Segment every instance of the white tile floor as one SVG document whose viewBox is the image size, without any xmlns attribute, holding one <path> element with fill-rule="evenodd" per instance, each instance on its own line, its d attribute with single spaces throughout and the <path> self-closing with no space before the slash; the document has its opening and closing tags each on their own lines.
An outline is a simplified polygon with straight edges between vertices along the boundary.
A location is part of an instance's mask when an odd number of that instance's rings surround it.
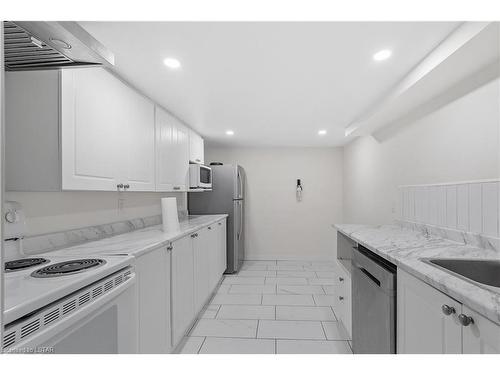
<svg viewBox="0 0 500 375">
<path fill-rule="evenodd" d="M 283 261 L 245 261 L 238 275 L 226 276 L 218 289 L 181 345 L 180 353 L 186 354 L 352 354 L 350 343 L 343 328 L 337 321 L 333 307 L 333 293 L 336 286 L 335 269 L 331 262 Z"/>
</svg>

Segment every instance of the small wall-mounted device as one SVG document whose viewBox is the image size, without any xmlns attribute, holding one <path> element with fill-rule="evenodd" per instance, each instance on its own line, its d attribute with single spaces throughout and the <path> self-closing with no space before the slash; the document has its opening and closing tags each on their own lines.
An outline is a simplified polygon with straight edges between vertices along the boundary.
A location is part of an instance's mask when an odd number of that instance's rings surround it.
<svg viewBox="0 0 500 375">
<path fill-rule="evenodd" d="M 297 179 L 296 190 L 296 198 L 299 203 L 302 199 L 302 194 L 303 188 L 301 183 L 301 179 Z"/>
</svg>

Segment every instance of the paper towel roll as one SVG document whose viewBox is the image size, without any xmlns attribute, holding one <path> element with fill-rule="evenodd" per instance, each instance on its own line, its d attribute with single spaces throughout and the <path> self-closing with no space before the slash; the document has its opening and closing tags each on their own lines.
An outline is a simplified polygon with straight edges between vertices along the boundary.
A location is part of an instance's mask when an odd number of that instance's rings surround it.
<svg viewBox="0 0 500 375">
<path fill-rule="evenodd" d="M 162 219 L 163 231 L 171 233 L 180 231 L 180 227 L 179 222 L 177 208 L 177 202 L 175 197 L 168 197 L 166 198 L 162 198 L 161 201 Z"/>
</svg>

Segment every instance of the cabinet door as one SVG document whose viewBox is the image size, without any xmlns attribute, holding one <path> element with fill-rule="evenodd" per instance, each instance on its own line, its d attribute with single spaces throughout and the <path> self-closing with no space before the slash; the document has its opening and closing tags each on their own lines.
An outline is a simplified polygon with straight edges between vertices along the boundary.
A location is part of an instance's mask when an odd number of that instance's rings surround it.
<svg viewBox="0 0 500 375">
<path fill-rule="evenodd" d="M 206 227 L 194 234 L 197 235 L 193 240 L 194 258 L 194 274 L 195 282 L 194 280 L 195 288 L 195 311 L 200 311 L 208 297 L 210 291 L 210 253 L 208 243 L 210 236 Z"/>
<path fill-rule="evenodd" d="M 351 279 L 347 272 L 339 266 L 337 272 L 338 276 L 338 284 L 335 288 L 335 293 L 332 300 L 334 307 L 335 314 L 336 314 L 347 332 L 349 337 L 352 337 L 352 314 L 351 285 Z"/>
<path fill-rule="evenodd" d="M 203 138 L 193 131 L 191 129 L 189 132 L 189 160 L 194 163 L 204 164 L 204 142 Z"/>
<path fill-rule="evenodd" d="M 226 219 L 222 220 L 222 221 L 218 222 L 219 232 L 218 231 L 219 237 L 219 275 L 221 275 L 226 271 L 227 265 L 227 234 Z"/>
<path fill-rule="evenodd" d="M 467 316 L 471 317 L 473 321 L 470 325 L 463 327 L 463 354 L 500 354 L 500 325 L 494 323 L 466 306 L 463 306 L 462 313 Z"/>
<path fill-rule="evenodd" d="M 139 297 L 139 349 L 140 353 L 148 354 L 159 353 L 169 353 L 171 349 L 170 304 L 170 256 L 165 247 L 161 247 L 137 258 L 136 267 L 138 277 Z"/>
<path fill-rule="evenodd" d="M 456 354 L 462 352 L 462 328 L 457 318 L 462 308 L 461 304 L 425 283 L 403 271 L 398 268 L 397 309 L 397 352 L 404 354 Z M 445 315 L 441 309 L 445 305 L 455 309 L 456 314 Z"/>
<path fill-rule="evenodd" d="M 189 129 L 176 120 L 174 126 L 174 130 L 176 146 L 176 169 L 175 167 L 176 173 L 175 180 L 174 191 L 179 190 L 184 191 L 188 189 L 189 183 Z"/>
<path fill-rule="evenodd" d="M 220 266 L 219 267 L 220 259 L 220 237 L 219 233 L 220 231 L 219 227 L 216 223 L 207 227 L 207 232 L 206 249 L 209 255 L 209 294 L 213 292 L 218 283 L 221 276 L 219 272 Z"/>
<path fill-rule="evenodd" d="M 61 138 L 62 168 L 62 190 L 116 190 L 118 184 L 116 171 L 124 142 L 122 129 L 120 129 L 122 85 L 116 78 L 101 68 L 94 69 L 79 69 L 63 70 L 61 74 Z"/>
<path fill-rule="evenodd" d="M 156 176 L 157 181 L 156 186 L 156 191 L 183 191 L 187 189 L 187 182 L 189 167 L 189 137 L 188 129 L 181 124 L 175 118 L 159 107 L 156 107 L 156 169 Z"/>
<path fill-rule="evenodd" d="M 155 133 L 154 104 L 122 83 L 123 99 L 121 123 L 122 122 L 120 129 L 123 133 L 124 141 L 125 142 L 121 150 L 119 150 L 121 169 L 123 176 L 120 180 L 129 185 L 128 191 L 155 191 Z"/>
<path fill-rule="evenodd" d="M 175 347 L 183 337 L 189 327 L 195 316 L 194 301 L 194 263 L 192 239 L 188 236 L 172 242 L 171 260 L 172 305 L 172 333 L 173 347 Z"/>
</svg>

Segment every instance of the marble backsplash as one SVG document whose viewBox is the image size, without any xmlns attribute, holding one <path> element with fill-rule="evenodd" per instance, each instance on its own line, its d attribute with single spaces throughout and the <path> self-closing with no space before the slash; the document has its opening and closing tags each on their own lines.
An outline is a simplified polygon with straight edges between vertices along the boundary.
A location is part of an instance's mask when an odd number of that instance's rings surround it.
<svg viewBox="0 0 500 375">
<path fill-rule="evenodd" d="M 28 255 L 43 253 L 68 247 L 84 243 L 118 235 L 152 226 L 161 224 L 162 220 L 161 215 L 155 215 L 147 217 L 133 219 L 70 230 L 26 237 L 22 241 L 23 252 Z M 180 221 L 186 219 L 188 212 L 184 210 L 178 212 Z"/>
<path fill-rule="evenodd" d="M 482 248 L 495 250 L 500 252 L 500 180 L 485 180 L 440 184 L 403 186 L 399 187 L 400 208 L 398 221 L 402 226 L 440 237 Z"/>
</svg>

